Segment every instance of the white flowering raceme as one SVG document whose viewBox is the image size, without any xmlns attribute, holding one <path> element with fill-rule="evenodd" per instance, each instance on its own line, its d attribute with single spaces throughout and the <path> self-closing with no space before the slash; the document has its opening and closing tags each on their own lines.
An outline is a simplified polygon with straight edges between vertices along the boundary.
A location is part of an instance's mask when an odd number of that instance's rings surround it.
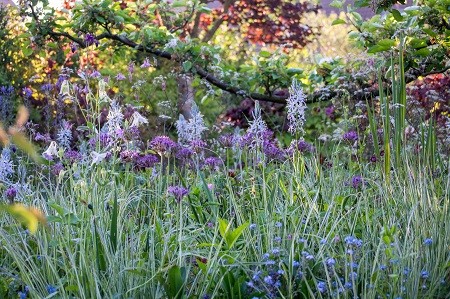
<svg viewBox="0 0 450 299">
<path fill-rule="evenodd" d="M 294 78 L 291 85 L 289 89 L 290 96 L 287 100 L 287 110 L 288 108 L 287 116 L 289 123 L 289 127 L 288 131 L 293 134 L 302 133 L 304 132 L 305 115 L 305 111 L 307 108 L 306 101 L 306 97 L 301 86 L 299 82 Z"/>
<path fill-rule="evenodd" d="M 14 169 L 13 164 L 11 160 L 11 155 L 10 151 L 11 151 L 9 147 L 5 147 L 2 151 L 0 157 L 0 181 L 8 181 L 10 176 L 14 173 Z"/>
<path fill-rule="evenodd" d="M 259 102 L 260 101 L 255 101 L 255 107 L 253 113 L 252 111 L 253 120 L 249 122 L 249 127 L 247 130 L 247 135 L 251 136 L 251 137 L 255 146 L 258 147 L 262 146 L 264 132 L 266 132 L 268 129 L 266 124 L 262 118 L 261 113 L 261 108 Z"/>
<path fill-rule="evenodd" d="M 140 112 L 135 111 L 132 116 L 131 119 L 132 121 L 131 126 L 139 127 L 140 125 L 144 124 L 148 124 L 148 120 L 139 113 Z"/>
<path fill-rule="evenodd" d="M 102 102 L 109 102 L 110 100 L 110 99 L 107 94 L 106 90 L 107 84 L 105 80 L 101 79 L 100 79 L 98 83 L 98 91 L 99 101 Z"/>
<path fill-rule="evenodd" d="M 107 157 L 108 153 L 98 153 L 94 151 L 91 152 L 92 161 L 91 166 L 95 164 L 97 164 L 101 162 Z"/>
<path fill-rule="evenodd" d="M 114 100 L 113 100 L 110 105 L 109 111 L 107 117 L 107 123 L 105 124 L 108 134 L 111 138 L 116 138 L 117 133 L 116 132 L 122 128 L 124 116 L 121 110 L 121 108 L 119 104 Z"/>
<path fill-rule="evenodd" d="M 56 142 L 52 140 L 49 146 L 46 151 L 44 151 L 42 155 L 43 155 L 44 158 L 56 156 L 58 155 L 58 146 Z"/>
<path fill-rule="evenodd" d="M 192 114 L 192 118 L 188 120 L 185 119 L 183 115 L 180 114 L 179 119 L 176 123 L 176 125 L 179 141 L 182 143 L 188 143 L 194 140 L 200 140 L 202 133 L 208 128 L 204 124 L 203 116 L 199 110 L 198 106 L 194 102 L 191 110 Z"/>
</svg>

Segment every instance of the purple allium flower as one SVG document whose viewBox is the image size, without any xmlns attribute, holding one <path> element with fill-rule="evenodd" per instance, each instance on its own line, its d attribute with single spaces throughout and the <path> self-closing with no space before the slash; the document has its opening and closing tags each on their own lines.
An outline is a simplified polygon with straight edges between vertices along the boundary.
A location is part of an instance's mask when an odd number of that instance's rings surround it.
<svg viewBox="0 0 450 299">
<path fill-rule="evenodd" d="M 204 165 L 208 167 L 212 170 L 218 170 L 219 168 L 223 163 L 221 159 L 216 157 L 209 157 L 204 160 Z"/>
<path fill-rule="evenodd" d="M 263 151 L 267 158 L 271 160 L 283 161 L 285 159 L 286 155 L 284 150 L 279 148 L 277 145 L 270 141 L 266 140 L 264 140 L 263 143 Z"/>
<path fill-rule="evenodd" d="M 328 118 L 333 119 L 334 117 L 335 107 L 332 105 L 325 108 L 325 114 Z"/>
<path fill-rule="evenodd" d="M 300 152 L 304 153 L 313 152 L 314 150 L 314 146 L 311 144 L 303 140 L 299 140 L 297 143 L 297 148 Z"/>
<path fill-rule="evenodd" d="M 168 193 L 174 197 L 178 203 L 180 203 L 183 197 L 188 195 L 189 193 L 189 191 L 185 188 L 181 186 L 169 186 L 167 190 L 168 190 Z"/>
<path fill-rule="evenodd" d="M 189 145 L 193 152 L 197 153 L 197 154 L 202 152 L 206 147 L 207 149 L 207 143 L 203 141 L 200 139 L 194 139 L 196 140 L 191 140 Z"/>
<path fill-rule="evenodd" d="M 61 173 L 60 172 L 64 170 L 64 167 L 62 163 L 59 162 L 55 164 L 51 167 L 51 172 L 56 176 L 57 176 Z"/>
<path fill-rule="evenodd" d="M 233 134 L 228 133 L 230 134 L 225 134 L 220 136 L 219 139 L 220 144 L 224 147 L 227 148 L 231 148 L 234 146 L 235 146 L 237 139 L 236 141 L 236 136 Z"/>
<path fill-rule="evenodd" d="M 86 46 L 90 46 L 95 44 L 97 46 L 99 45 L 99 41 L 96 39 L 95 35 L 90 33 L 86 33 L 85 36 L 84 40 L 86 45 Z"/>
<path fill-rule="evenodd" d="M 317 286 L 317 290 L 321 293 L 323 294 L 324 293 L 327 291 L 327 286 L 325 282 L 321 281 L 319 282 L 318 282 Z"/>
<path fill-rule="evenodd" d="M 126 78 L 123 74 L 119 72 L 115 77 L 116 80 L 119 81 L 125 80 Z"/>
<path fill-rule="evenodd" d="M 358 136 L 357 132 L 352 130 L 353 131 L 349 131 L 343 134 L 342 139 L 345 141 L 350 142 L 354 142 L 358 140 Z"/>
<path fill-rule="evenodd" d="M 6 197 L 7 197 L 10 202 L 13 202 L 17 195 L 17 191 L 15 187 L 12 186 L 8 188 L 5 192 Z"/>
<path fill-rule="evenodd" d="M 137 158 L 139 157 L 139 152 L 138 152 L 134 150 L 125 150 L 121 152 L 120 153 L 120 159 L 124 162 L 132 162 Z"/>
<path fill-rule="evenodd" d="M 430 238 L 426 238 L 423 243 L 425 245 L 430 246 L 433 242 L 434 241 Z"/>
<path fill-rule="evenodd" d="M 185 162 L 191 158 L 194 153 L 190 148 L 182 147 L 180 147 L 177 151 L 175 155 L 176 158 L 184 162 Z"/>
<path fill-rule="evenodd" d="M 156 151 L 159 155 L 168 155 L 177 148 L 177 143 L 176 143 L 168 137 L 166 136 L 157 136 L 153 138 L 153 139 L 150 143 L 150 147 Z"/>
<path fill-rule="evenodd" d="M 370 159 L 370 162 L 375 163 L 377 162 L 377 157 L 374 155 L 372 155 Z"/>
<path fill-rule="evenodd" d="M 137 157 L 135 160 L 135 166 L 139 169 L 151 168 L 152 167 L 159 162 L 160 162 L 160 160 L 157 156 L 150 154 L 145 154 L 147 155 L 142 155 Z"/>
<path fill-rule="evenodd" d="M 357 189 L 363 185 L 363 180 L 361 176 L 357 175 L 352 178 L 352 180 L 351 184 L 354 189 Z"/>
<path fill-rule="evenodd" d="M 83 158 L 81 153 L 75 150 L 69 150 L 64 153 L 65 160 L 66 158 L 70 163 L 74 163 L 78 161 L 81 161 L 82 159 Z"/>
</svg>

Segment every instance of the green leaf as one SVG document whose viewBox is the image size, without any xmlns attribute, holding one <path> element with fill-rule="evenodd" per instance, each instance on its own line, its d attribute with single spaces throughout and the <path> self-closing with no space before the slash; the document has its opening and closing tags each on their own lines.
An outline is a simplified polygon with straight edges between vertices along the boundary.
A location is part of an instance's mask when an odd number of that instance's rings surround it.
<svg viewBox="0 0 450 299">
<path fill-rule="evenodd" d="M 437 37 L 437 34 L 432 30 L 428 28 L 422 28 L 422 30 L 430 36 L 433 37 Z"/>
<path fill-rule="evenodd" d="M 336 25 L 342 24 L 346 24 L 346 21 L 342 19 L 338 18 L 339 19 L 335 19 L 332 23 L 331 25 L 333 26 Z"/>
<path fill-rule="evenodd" d="M 249 223 L 247 222 L 238 227 L 230 233 L 228 234 L 227 239 L 227 244 L 229 248 L 232 248 L 235 243 L 240 236 L 241 236 L 243 232 L 249 225 Z"/>
<path fill-rule="evenodd" d="M 32 53 L 33 55 L 33 49 L 29 47 L 26 47 L 22 48 L 22 51 L 23 55 L 27 57 L 31 55 Z"/>
<path fill-rule="evenodd" d="M 388 47 L 379 45 L 375 45 L 371 47 L 370 46 L 367 52 L 371 54 L 372 54 L 376 53 L 390 50 L 391 47 Z"/>
<path fill-rule="evenodd" d="M 395 20 L 399 22 L 403 21 L 404 19 L 400 12 L 398 10 L 394 9 L 392 9 L 391 12 Z"/>
<path fill-rule="evenodd" d="M 290 75 L 301 74 L 305 71 L 303 69 L 299 68 L 288 68 L 287 70 L 287 74 Z"/>
<path fill-rule="evenodd" d="M 416 51 L 415 54 L 419 56 L 425 57 L 430 55 L 431 52 L 430 49 L 426 48 L 422 48 L 422 49 Z"/>
<path fill-rule="evenodd" d="M 226 237 L 228 229 L 228 224 L 226 220 L 220 218 L 218 219 L 219 223 L 219 233 L 221 234 L 222 238 L 226 240 Z"/>
<path fill-rule="evenodd" d="M 185 267 L 180 268 L 180 267 L 176 265 L 174 266 L 173 266 L 169 269 L 167 279 L 165 285 L 166 294 L 170 299 L 174 298 L 179 299 L 183 298 L 183 291 L 186 278 L 186 271 Z"/>
<path fill-rule="evenodd" d="M 381 40 L 376 44 L 381 46 L 384 47 L 389 47 L 389 48 L 394 46 L 398 43 L 397 42 L 396 40 L 388 39 L 385 39 Z"/>
<path fill-rule="evenodd" d="M 188 72 L 192 67 L 192 62 L 188 61 L 184 61 L 182 65 L 185 72 Z"/>
<path fill-rule="evenodd" d="M 271 53 L 268 51 L 262 50 L 261 52 L 260 50 L 259 56 L 264 58 L 268 58 L 271 57 Z"/>
</svg>

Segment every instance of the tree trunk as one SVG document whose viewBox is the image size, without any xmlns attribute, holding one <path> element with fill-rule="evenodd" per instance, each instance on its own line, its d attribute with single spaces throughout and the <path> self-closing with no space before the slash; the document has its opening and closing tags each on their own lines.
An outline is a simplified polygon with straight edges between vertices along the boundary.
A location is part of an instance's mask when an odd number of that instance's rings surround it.
<svg viewBox="0 0 450 299">
<path fill-rule="evenodd" d="M 177 76 L 178 100 L 178 110 L 185 118 L 187 120 L 192 118 L 192 106 L 194 102 L 194 90 L 192 84 L 193 79 L 191 75 L 181 74 Z"/>
</svg>

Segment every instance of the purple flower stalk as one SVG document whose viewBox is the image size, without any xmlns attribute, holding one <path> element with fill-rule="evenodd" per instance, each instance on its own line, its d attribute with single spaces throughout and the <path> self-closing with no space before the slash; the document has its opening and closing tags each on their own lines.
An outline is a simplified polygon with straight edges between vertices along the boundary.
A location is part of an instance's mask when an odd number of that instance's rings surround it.
<svg viewBox="0 0 450 299">
<path fill-rule="evenodd" d="M 181 186 L 169 186 L 167 190 L 169 194 L 173 196 L 176 200 L 179 204 L 180 203 L 183 197 L 188 195 L 189 194 L 189 190 Z"/>
</svg>

